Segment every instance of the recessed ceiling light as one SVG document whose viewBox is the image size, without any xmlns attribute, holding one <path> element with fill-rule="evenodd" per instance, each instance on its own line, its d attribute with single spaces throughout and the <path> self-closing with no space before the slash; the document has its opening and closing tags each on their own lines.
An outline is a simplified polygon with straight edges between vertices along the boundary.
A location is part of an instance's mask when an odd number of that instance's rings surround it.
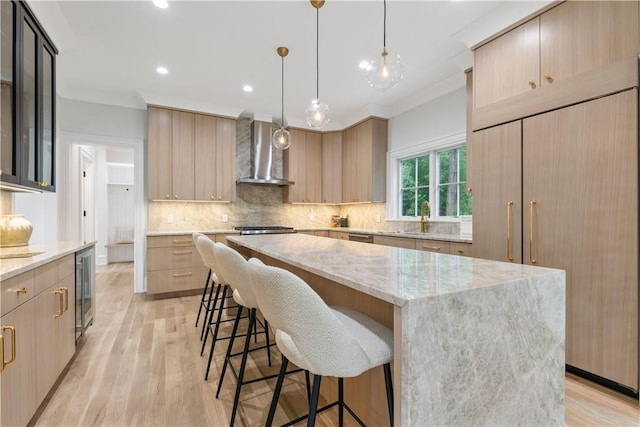
<svg viewBox="0 0 640 427">
<path fill-rule="evenodd" d="M 249 93 L 253 91 L 253 87 L 249 85 L 244 85 L 243 87 L 243 91 Z"/>
<path fill-rule="evenodd" d="M 163 8 L 168 8 L 168 1 L 166 0 L 153 0 L 153 4 L 159 8 L 165 9 Z"/>
<path fill-rule="evenodd" d="M 158 66 L 156 70 L 159 74 L 165 75 L 169 72 L 167 68 L 162 66 Z"/>
</svg>

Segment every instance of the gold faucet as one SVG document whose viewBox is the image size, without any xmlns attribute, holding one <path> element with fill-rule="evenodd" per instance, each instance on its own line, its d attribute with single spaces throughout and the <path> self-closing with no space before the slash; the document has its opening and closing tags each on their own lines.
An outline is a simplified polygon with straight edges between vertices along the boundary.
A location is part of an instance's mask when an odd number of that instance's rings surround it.
<svg viewBox="0 0 640 427">
<path fill-rule="evenodd" d="M 425 228 L 427 220 L 431 217 L 430 216 L 430 204 L 428 200 L 426 200 L 422 202 L 421 209 L 420 231 L 420 232 L 425 234 Z M 425 206 L 427 209 L 427 219 L 426 221 L 424 216 Z"/>
</svg>

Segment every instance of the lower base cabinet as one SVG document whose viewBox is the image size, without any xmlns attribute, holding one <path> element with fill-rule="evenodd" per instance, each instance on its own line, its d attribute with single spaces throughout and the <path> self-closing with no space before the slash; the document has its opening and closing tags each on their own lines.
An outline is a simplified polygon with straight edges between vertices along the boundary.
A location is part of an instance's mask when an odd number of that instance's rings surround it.
<svg viewBox="0 0 640 427">
<path fill-rule="evenodd" d="M 2 349 L 0 356 L 4 356 L 3 368 L 0 373 L 0 426 L 16 426 L 27 425 L 62 372 L 75 353 L 75 255 L 72 254 L 2 282 L 2 299 L 9 302 L 3 302 L 1 322 Z"/>
</svg>

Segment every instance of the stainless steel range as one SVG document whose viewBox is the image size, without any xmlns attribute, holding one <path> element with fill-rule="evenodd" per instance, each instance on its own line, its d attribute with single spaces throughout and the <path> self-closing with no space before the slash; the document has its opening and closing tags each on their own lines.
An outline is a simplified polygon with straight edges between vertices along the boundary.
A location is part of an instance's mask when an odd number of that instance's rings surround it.
<svg viewBox="0 0 640 427">
<path fill-rule="evenodd" d="M 294 227 L 272 226 L 243 226 L 241 227 L 235 227 L 235 229 L 240 231 L 240 235 L 270 234 L 276 234 L 295 233 Z"/>
</svg>

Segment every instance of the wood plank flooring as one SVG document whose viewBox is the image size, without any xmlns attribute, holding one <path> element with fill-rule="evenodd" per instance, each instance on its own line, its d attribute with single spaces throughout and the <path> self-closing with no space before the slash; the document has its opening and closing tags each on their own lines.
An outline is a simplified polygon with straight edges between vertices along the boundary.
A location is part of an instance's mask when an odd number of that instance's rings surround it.
<svg viewBox="0 0 640 427">
<path fill-rule="evenodd" d="M 230 373 L 225 377 L 219 400 L 214 396 L 227 342 L 221 342 L 216 346 L 210 380 L 204 381 L 208 350 L 200 357 L 200 328 L 194 327 L 200 295 L 162 299 L 154 299 L 143 294 L 133 294 L 133 263 L 119 263 L 97 268 L 96 299 L 96 316 L 59 386 L 31 423 L 41 426 L 228 426 L 236 381 Z M 640 409 L 637 401 L 569 374 L 566 379 L 566 425 L 571 426 L 638 426 L 640 422 Z M 275 380 L 259 382 L 243 387 L 236 426 L 263 425 L 271 398 Z M 294 374 L 286 378 L 275 421 L 278 425 L 305 413 L 307 405 L 303 374 Z M 265 351 L 253 353 L 246 377 L 256 377 L 268 373 L 277 373 L 281 356 L 274 347 L 272 355 L 273 367 L 258 369 L 267 364 Z M 332 426 L 337 424 L 337 415 L 330 411 L 319 416 L 318 426 Z M 354 424 L 346 416 L 348 425 Z"/>
</svg>

